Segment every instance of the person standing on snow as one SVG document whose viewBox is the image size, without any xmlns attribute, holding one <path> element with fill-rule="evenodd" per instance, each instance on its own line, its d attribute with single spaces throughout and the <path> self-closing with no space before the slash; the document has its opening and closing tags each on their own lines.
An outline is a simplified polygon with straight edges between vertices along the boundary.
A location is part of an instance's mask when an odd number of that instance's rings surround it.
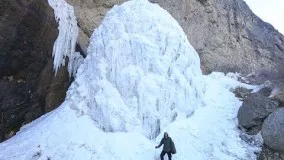
<svg viewBox="0 0 284 160">
<path fill-rule="evenodd" d="M 161 160 L 164 160 L 164 155 L 167 154 L 168 156 L 168 160 L 171 160 L 172 154 L 175 154 L 176 152 L 176 150 L 173 142 L 171 138 L 169 137 L 167 131 L 166 133 L 165 131 L 164 136 L 160 142 L 160 144 L 154 148 L 158 148 L 162 146 L 160 145 L 163 145 L 163 149 L 160 155 Z"/>
</svg>

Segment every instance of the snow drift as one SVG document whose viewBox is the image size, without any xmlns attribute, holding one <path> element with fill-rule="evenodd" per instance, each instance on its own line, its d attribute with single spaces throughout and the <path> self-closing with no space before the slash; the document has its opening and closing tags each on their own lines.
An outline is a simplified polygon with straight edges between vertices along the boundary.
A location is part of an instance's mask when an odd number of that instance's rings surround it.
<svg viewBox="0 0 284 160">
<path fill-rule="evenodd" d="M 258 148 L 242 141 L 239 137 L 239 132 L 237 128 L 236 117 L 237 110 L 241 103 L 229 90 L 241 84 L 225 75 L 216 73 L 209 76 L 202 76 L 198 54 L 189 43 L 185 34 L 177 22 L 162 8 L 145 0 L 134 0 L 115 7 L 108 12 L 102 23 L 93 33 L 88 51 L 88 55 L 77 71 L 76 78 L 69 89 L 64 103 L 56 110 L 23 127 L 17 135 L 0 145 L 0 159 L 25 159 L 29 160 L 40 159 L 72 159 L 131 160 L 154 159 L 159 154 L 154 151 L 155 139 L 158 135 L 157 142 L 161 137 L 161 132 L 167 130 L 175 141 L 178 153 L 174 159 L 181 160 L 194 159 L 198 160 L 221 159 L 255 159 L 254 153 Z"/>
</svg>

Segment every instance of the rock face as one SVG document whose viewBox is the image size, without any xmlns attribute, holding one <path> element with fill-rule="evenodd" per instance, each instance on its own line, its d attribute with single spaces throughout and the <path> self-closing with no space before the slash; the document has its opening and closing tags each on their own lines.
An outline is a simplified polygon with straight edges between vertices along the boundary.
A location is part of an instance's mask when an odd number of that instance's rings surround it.
<svg viewBox="0 0 284 160">
<path fill-rule="evenodd" d="M 262 127 L 261 133 L 265 144 L 271 148 L 278 151 L 284 152 L 284 108 L 280 108 L 268 116 L 265 120 Z"/>
<path fill-rule="evenodd" d="M 15 133 L 22 125 L 31 121 L 40 116 L 47 111 L 51 110 L 63 101 L 66 90 L 69 84 L 69 79 L 65 69 L 62 69 L 55 78 L 52 69 L 51 54 L 54 42 L 57 36 L 57 26 L 54 17 L 53 11 L 45 0 L 32 0 L 28 1 L 24 0 L 1 0 L 0 5 L 0 92 L 0 141 L 7 139 Z"/>
<path fill-rule="evenodd" d="M 264 22 L 259 17 L 255 16 L 243 0 L 183 0 L 178 2 L 173 0 L 151 0 L 151 2 L 157 3 L 171 13 L 174 18 L 180 23 L 188 37 L 190 42 L 201 56 L 202 68 L 205 73 L 213 71 L 233 72 L 237 71 L 243 73 L 249 73 L 253 72 L 257 75 L 261 75 L 266 78 L 284 77 L 283 71 L 280 69 L 284 67 L 284 37 L 269 24 Z M 108 10 L 116 4 L 124 2 L 126 0 L 66 0 L 74 6 L 78 22 L 82 32 L 80 37 L 90 37 L 93 30 L 97 27 Z"/>
<path fill-rule="evenodd" d="M 252 93 L 245 98 L 242 105 L 239 110 L 237 115 L 238 119 L 239 125 L 247 129 L 247 133 L 250 134 L 255 134 L 259 132 L 261 128 L 262 123 L 265 118 L 276 109 L 279 107 L 279 103 L 268 98 L 260 93 Z"/>
</svg>

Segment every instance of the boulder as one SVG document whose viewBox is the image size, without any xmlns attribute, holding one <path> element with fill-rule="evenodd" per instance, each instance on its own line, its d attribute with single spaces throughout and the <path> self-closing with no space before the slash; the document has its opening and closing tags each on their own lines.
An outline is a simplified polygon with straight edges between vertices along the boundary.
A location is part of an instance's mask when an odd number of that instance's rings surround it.
<svg viewBox="0 0 284 160">
<path fill-rule="evenodd" d="M 236 97 L 243 99 L 247 97 L 252 91 L 252 89 L 249 89 L 241 87 L 238 87 L 233 91 Z"/>
<path fill-rule="evenodd" d="M 270 96 L 272 98 L 278 101 L 279 101 L 281 106 L 284 106 L 284 83 L 281 83 L 277 85 L 276 86 L 273 90 Z"/>
<path fill-rule="evenodd" d="M 252 93 L 245 98 L 242 105 L 239 110 L 237 115 L 239 124 L 241 127 L 245 128 L 247 133 L 250 134 L 255 134 L 259 131 L 260 131 L 263 120 L 271 113 L 276 109 L 279 107 L 279 103 L 276 101 L 269 99 L 271 98 L 266 97 L 260 93 Z"/>
<path fill-rule="evenodd" d="M 284 108 L 280 108 L 276 110 L 266 118 L 262 126 L 261 133 L 265 144 L 269 147 L 275 150 L 279 151 L 284 152 Z"/>
<path fill-rule="evenodd" d="M 283 152 L 279 152 L 272 149 L 265 145 L 263 145 L 262 150 L 258 157 L 258 160 L 283 160 L 284 158 L 284 154 Z"/>
<path fill-rule="evenodd" d="M 270 96 L 272 91 L 271 87 L 264 87 L 258 91 L 258 93 L 266 97 L 269 97 Z"/>
</svg>

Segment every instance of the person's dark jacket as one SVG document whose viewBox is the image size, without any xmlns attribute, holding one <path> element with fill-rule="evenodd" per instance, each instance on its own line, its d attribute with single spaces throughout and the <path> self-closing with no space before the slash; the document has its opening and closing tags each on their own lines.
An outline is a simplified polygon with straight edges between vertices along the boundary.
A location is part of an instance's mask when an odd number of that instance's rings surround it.
<svg viewBox="0 0 284 160">
<path fill-rule="evenodd" d="M 157 148 L 161 147 L 162 144 L 163 146 L 163 151 L 167 152 L 171 152 L 172 148 L 171 147 L 172 139 L 170 137 L 166 138 L 164 137 L 161 141 L 159 145 L 158 144 Z"/>
</svg>

